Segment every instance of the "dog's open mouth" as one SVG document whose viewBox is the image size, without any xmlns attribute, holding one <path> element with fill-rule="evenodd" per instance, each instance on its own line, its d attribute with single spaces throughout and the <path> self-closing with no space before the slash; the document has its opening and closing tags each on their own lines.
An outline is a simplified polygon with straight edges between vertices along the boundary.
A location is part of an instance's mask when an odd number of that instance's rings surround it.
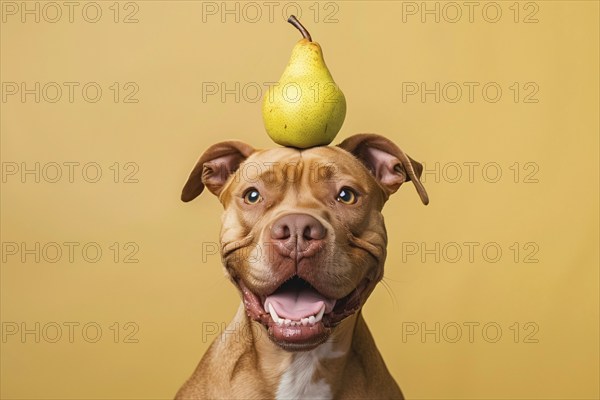
<svg viewBox="0 0 600 400">
<path fill-rule="evenodd" d="M 289 350 L 305 350 L 316 347 L 327 339 L 333 327 L 340 323 L 343 319 L 357 312 L 362 305 L 362 295 L 369 281 L 364 281 L 348 295 L 340 299 L 331 299 L 322 294 L 306 281 L 297 275 L 285 282 L 274 292 L 267 296 L 259 296 L 253 293 L 239 279 L 238 283 L 242 291 L 244 303 L 248 315 L 253 319 L 262 323 L 268 331 L 270 338 L 282 347 Z"/>
</svg>

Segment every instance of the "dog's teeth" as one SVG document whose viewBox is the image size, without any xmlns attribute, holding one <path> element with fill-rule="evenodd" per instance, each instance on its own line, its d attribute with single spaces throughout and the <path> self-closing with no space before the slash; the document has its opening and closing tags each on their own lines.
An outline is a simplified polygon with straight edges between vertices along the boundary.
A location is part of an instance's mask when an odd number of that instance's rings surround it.
<svg viewBox="0 0 600 400">
<path fill-rule="evenodd" d="M 279 325 L 281 324 L 281 320 L 277 314 L 274 308 L 270 303 L 269 303 L 267 307 L 270 314 L 273 320 L 273 321 Z"/>
<path fill-rule="evenodd" d="M 315 319 L 316 323 L 317 322 L 321 321 L 322 318 L 325 310 L 325 305 L 323 305 L 321 309 L 317 315 Z"/>
<path fill-rule="evenodd" d="M 316 315 L 312 315 L 306 318 L 302 318 L 299 320 L 292 320 L 288 319 L 280 318 L 277 314 L 274 307 L 269 303 L 266 307 L 266 311 L 271 315 L 273 321 L 279 326 L 303 326 L 312 325 L 322 320 L 325 311 L 325 307 L 324 305 Z"/>
</svg>

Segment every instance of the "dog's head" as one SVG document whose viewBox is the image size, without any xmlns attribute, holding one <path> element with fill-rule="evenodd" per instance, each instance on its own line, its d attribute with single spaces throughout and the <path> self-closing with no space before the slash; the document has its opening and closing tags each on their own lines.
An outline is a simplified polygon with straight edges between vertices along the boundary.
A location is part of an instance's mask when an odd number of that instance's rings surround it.
<svg viewBox="0 0 600 400">
<path fill-rule="evenodd" d="M 182 190 L 182 201 L 194 200 L 206 188 L 218 197 L 225 208 L 221 233 L 221 252 L 226 271 L 241 293 L 248 316 L 263 325 L 274 342 L 288 350 L 308 350 L 325 341 L 338 323 L 359 310 L 382 276 L 386 252 L 387 236 L 381 211 L 385 202 L 405 182 L 412 181 L 423 203 L 428 204 L 427 194 L 419 179 L 423 167 L 386 138 L 373 134 L 361 134 L 350 137 L 337 146 L 319 147 L 303 150 L 288 148 L 257 150 L 242 142 L 231 141 L 215 144 L 203 153 Z"/>
</svg>

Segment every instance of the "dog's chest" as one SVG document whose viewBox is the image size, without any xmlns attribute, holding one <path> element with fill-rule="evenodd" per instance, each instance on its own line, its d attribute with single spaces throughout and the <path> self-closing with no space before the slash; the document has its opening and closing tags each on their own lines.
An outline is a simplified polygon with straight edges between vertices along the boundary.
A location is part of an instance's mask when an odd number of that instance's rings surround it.
<svg viewBox="0 0 600 400">
<path fill-rule="evenodd" d="M 345 353 L 341 351 L 333 351 L 331 343 L 325 343 L 316 349 L 311 351 L 296 354 L 291 364 L 281 378 L 276 395 L 276 400 L 307 399 L 333 399 L 332 388 L 325 378 L 322 373 L 324 370 L 321 364 L 323 360 L 341 357 Z"/>
</svg>

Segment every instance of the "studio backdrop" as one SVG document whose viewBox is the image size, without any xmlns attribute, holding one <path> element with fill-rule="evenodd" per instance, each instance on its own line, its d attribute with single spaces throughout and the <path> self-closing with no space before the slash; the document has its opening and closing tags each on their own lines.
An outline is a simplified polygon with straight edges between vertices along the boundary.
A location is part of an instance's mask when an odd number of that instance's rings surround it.
<svg viewBox="0 0 600 400">
<path fill-rule="evenodd" d="M 180 202 L 181 189 L 202 151 L 221 140 L 238 139 L 260 149 L 275 146 L 265 133 L 261 113 L 262 97 L 283 71 L 300 34 L 285 21 L 291 13 L 297 16 L 321 45 L 329 70 L 347 98 L 347 117 L 334 144 L 355 133 L 376 133 L 386 136 L 424 166 L 422 180 L 432 202 L 424 207 L 411 184 L 404 185 L 383 208 L 389 240 L 385 276 L 362 311 L 387 365 L 409 399 L 596 399 L 599 395 L 598 285 L 599 101 L 599 4 L 594 1 L 354 1 L 236 2 L 137 0 L 87 2 L 4 1 L 0 2 L 1 102 L 1 398 L 6 399 L 160 399 L 173 397 L 211 343 L 226 327 L 241 300 L 224 275 L 218 250 L 221 204 L 206 192 L 192 203 Z"/>
</svg>

